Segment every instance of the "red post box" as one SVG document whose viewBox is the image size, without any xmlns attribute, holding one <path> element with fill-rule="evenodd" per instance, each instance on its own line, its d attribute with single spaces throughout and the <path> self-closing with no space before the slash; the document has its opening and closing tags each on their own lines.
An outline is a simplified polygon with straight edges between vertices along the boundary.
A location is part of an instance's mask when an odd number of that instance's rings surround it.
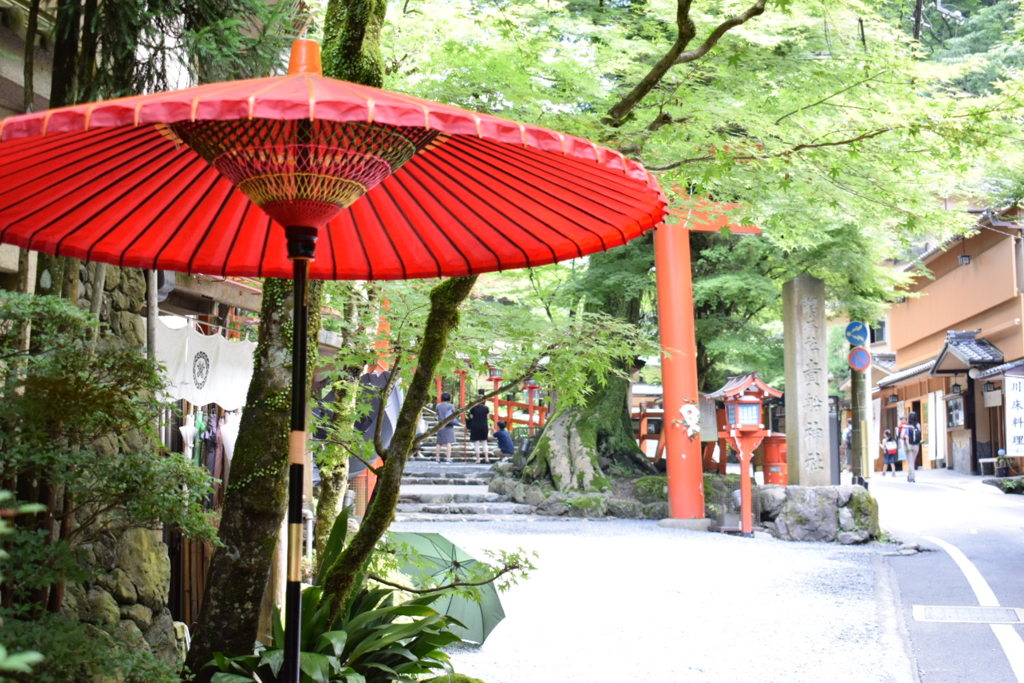
<svg viewBox="0 0 1024 683">
<path fill-rule="evenodd" d="M 785 433 L 773 433 L 764 439 L 764 478 L 765 484 L 788 485 L 787 445 Z"/>
</svg>

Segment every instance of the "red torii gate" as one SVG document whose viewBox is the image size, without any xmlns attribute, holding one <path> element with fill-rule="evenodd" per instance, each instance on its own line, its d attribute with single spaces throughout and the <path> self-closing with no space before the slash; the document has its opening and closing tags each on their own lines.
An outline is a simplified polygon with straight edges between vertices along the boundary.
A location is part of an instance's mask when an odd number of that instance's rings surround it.
<svg viewBox="0 0 1024 683">
<path fill-rule="evenodd" d="M 660 337 L 662 352 L 662 374 L 664 415 L 662 427 L 665 436 L 670 518 L 681 520 L 694 520 L 697 527 L 705 517 L 702 461 L 700 447 L 698 388 L 691 258 L 689 235 L 690 231 L 717 232 L 725 228 L 737 234 L 761 234 L 757 226 L 741 226 L 731 222 L 727 214 L 739 206 L 691 197 L 679 188 L 674 188 L 689 203 L 686 208 L 669 210 L 669 214 L 678 218 L 674 224 L 662 223 L 655 229 L 654 239 Z"/>
</svg>

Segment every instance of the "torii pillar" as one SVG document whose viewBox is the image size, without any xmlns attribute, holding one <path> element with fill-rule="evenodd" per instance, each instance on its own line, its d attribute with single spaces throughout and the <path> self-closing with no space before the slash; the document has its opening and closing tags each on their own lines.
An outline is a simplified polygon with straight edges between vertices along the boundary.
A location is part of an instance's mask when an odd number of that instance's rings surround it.
<svg viewBox="0 0 1024 683">
<path fill-rule="evenodd" d="M 689 235 L 691 231 L 717 232 L 727 228 L 736 233 L 757 234 L 761 231 L 754 226 L 741 226 L 730 223 L 725 213 L 739 205 L 723 204 L 687 197 L 692 208 L 668 211 L 679 219 L 675 224 L 662 223 L 655 230 L 654 238 L 660 339 L 662 351 L 663 416 L 662 429 L 665 436 L 670 520 L 662 520 L 661 526 L 706 530 L 711 522 L 705 518 L 701 446 L 699 425 L 687 424 L 684 409 L 687 405 L 699 406 L 691 258 Z"/>
</svg>

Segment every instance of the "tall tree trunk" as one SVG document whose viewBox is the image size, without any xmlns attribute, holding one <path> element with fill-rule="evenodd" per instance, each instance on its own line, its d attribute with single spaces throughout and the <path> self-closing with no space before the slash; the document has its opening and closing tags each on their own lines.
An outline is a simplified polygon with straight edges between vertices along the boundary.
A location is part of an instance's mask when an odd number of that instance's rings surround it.
<svg viewBox="0 0 1024 683">
<path fill-rule="evenodd" d="M 559 411 L 544 429 L 526 465 L 525 478 L 532 481 L 549 481 L 560 491 L 603 490 L 609 485 L 603 470 L 615 462 L 638 473 L 653 473 L 653 469 L 637 444 L 629 411 L 629 381 L 613 374 L 590 395 L 582 407 Z M 654 262 L 651 238 L 643 238 L 629 245 L 591 256 L 587 273 L 579 288 L 593 293 L 586 308 L 618 317 L 635 325 L 640 323 L 645 284 Z M 631 373 L 639 367 L 619 368 Z M 604 281 L 613 281 L 614 285 L 608 286 Z"/>
<path fill-rule="evenodd" d="M 31 0 L 27 22 L 23 66 L 23 109 L 26 113 L 34 110 L 35 93 L 34 88 L 34 65 L 35 43 L 38 24 L 38 18 L 41 0 Z"/>
<path fill-rule="evenodd" d="M 219 536 L 223 545 L 216 550 L 212 559 L 196 634 L 185 662 L 192 672 L 200 672 L 218 650 L 234 656 L 250 652 L 257 636 L 260 606 L 269 575 L 274 549 L 285 511 L 291 374 L 292 281 L 268 278 L 264 284 L 259 337 L 254 368 L 231 467 L 231 479 L 225 495 Z M 322 283 L 310 282 L 309 299 L 310 322 L 309 337 L 314 359 L 319 336 Z"/>
<path fill-rule="evenodd" d="M 333 566 L 327 569 L 323 578 L 324 594 L 330 598 L 332 618 L 337 616 L 356 585 L 356 579 L 377 543 L 393 520 L 403 473 L 416 438 L 418 421 L 423 408 L 428 402 L 436 371 L 444 355 L 450 336 L 458 326 L 460 305 L 468 296 L 477 279 L 476 275 L 447 279 L 433 289 L 430 296 L 431 306 L 416 359 L 417 364 L 378 478 L 373 498 L 359 529 Z"/>
</svg>

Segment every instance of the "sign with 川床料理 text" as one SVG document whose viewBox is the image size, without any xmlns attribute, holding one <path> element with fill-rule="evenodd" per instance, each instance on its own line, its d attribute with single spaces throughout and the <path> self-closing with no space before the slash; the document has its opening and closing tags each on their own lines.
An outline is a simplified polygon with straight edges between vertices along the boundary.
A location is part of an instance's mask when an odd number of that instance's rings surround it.
<svg viewBox="0 0 1024 683">
<path fill-rule="evenodd" d="M 1024 456 L 1024 376 L 1016 376 L 1006 375 L 1004 380 L 1005 394 L 1005 402 L 1004 406 L 1006 437 L 1006 451 L 1008 456 Z"/>
</svg>

